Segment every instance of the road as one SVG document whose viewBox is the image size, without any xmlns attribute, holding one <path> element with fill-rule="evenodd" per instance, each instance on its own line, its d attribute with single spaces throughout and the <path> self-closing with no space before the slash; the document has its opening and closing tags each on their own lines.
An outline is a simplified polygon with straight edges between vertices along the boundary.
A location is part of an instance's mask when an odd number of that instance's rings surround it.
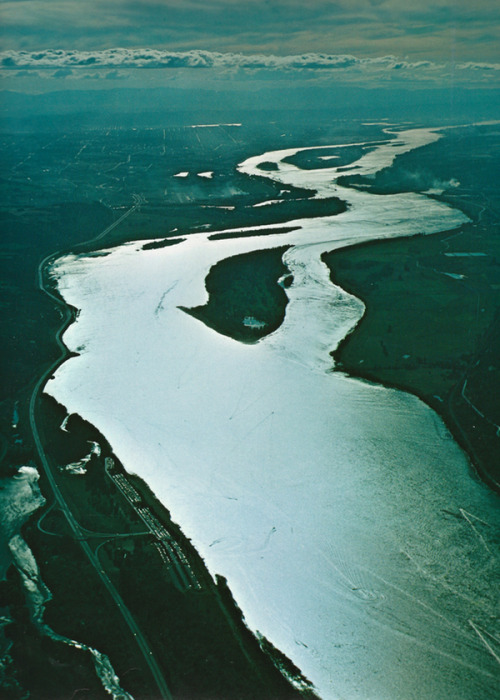
<svg viewBox="0 0 500 700">
<path fill-rule="evenodd" d="M 164 563 L 170 570 L 172 566 L 177 577 L 177 581 L 181 589 L 187 590 L 193 587 L 198 590 L 203 589 L 180 545 L 162 524 L 145 505 L 140 506 L 140 497 L 124 476 L 119 474 L 114 476 L 110 473 L 110 463 L 113 464 L 113 459 L 105 458 L 105 473 L 114 485 L 121 493 L 148 529 L 148 533 L 156 539 L 156 547 Z"/>
<path fill-rule="evenodd" d="M 74 535 L 95 571 L 116 605 L 135 639 L 160 692 L 160 697 L 166 700 L 171 700 L 172 696 L 161 671 L 148 644 L 135 620 L 111 580 L 102 568 L 98 558 L 91 548 L 86 540 L 88 533 L 79 525 L 61 492 L 56 481 L 52 468 L 47 457 L 41 440 L 36 421 L 36 405 L 43 386 L 59 365 L 67 359 L 68 353 L 62 341 L 62 335 L 72 319 L 72 313 L 60 299 L 44 286 L 43 269 L 47 262 L 62 253 L 56 253 L 48 256 L 39 264 L 37 272 L 37 284 L 41 291 L 49 296 L 63 312 L 62 324 L 58 330 L 55 337 L 61 353 L 59 358 L 45 371 L 36 384 L 31 395 L 29 405 L 29 419 L 34 441 L 43 469 L 58 505 L 65 516 Z M 87 243 L 91 243 L 101 239 L 136 209 L 140 206 L 143 199 L 139 199 L 128 211 L 113 224 Z"/>
<path fill-rule="evenodd" d="M 134 200 L 134 205 L 129 209 L 125 213 L 109 226 L 94 238 L 86 242 L 86 244 L 91 243 L 97 242 L 103 238 L 111 231 L 115 228 L 125 219 L 137 209 L 139 209 L 142 204 L 146 203 L 145 198 L 141 195 L 133 194 L 132 196 Z"/>
</svg>

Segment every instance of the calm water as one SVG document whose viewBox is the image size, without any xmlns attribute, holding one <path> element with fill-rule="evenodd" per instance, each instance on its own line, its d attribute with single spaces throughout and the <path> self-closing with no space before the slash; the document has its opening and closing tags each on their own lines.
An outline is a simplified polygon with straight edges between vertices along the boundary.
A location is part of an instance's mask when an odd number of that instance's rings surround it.
<svg viewBox="0 0 500 700">
<path fill-rule="evenodd" d="M 354 380 L 332 371 L 329 353 L 361 317 L 363 304 L 331 284 L 320 254 L 356 241 L 449 230 L 467 220 L 461 212 L 417 194 L 378 196 L 337 187 L 335 168 L 304 171 L 282 161 L 291 151 L 259 155 L 240 165 L 240 171 L 312 188 L 321 196 L 339 195 L 349 203 L 349 210 L 335 217 L 301 220 L 293 233 L 215 241 L 200 233 L 175 246 L 143 252 L 143 242 L 123 245 L 101 258 L 62 257 L 52 269 L 65 300 L 82 311 L 65 335 L 65 344 L 81 354 L 67 361 L 45 388 L 72 413 L 78 413 L 101 429 L 128 470 L 142 475 L 198 548 L 211 571 L 225 576 L 248 622 L 284 651 L 313 682 L 324 699 L 494 698 L 498 667 L 497 602 L 492 578 L 499 573 L 494 534 L 498 532 L 497 498 L 470 477 L 468 462 L 435 413 L 413 396 Z M 277 331 L 254 346 L 242 345 L 216 333 L 177 308 L 199 305 L 207 298 L 203 280 L 211 266 L 232 254 L 290 243 L 284 260 L 294 275 L 285 321 Z M 373 149 L 354 165 L 357 172 L 369 174 L 390 165 L 396 155 L 439 138 L 431 129 L 388 134 L 389 143 Z M 278 171 L 262 172 L 259 162 L 277 162 Z"/>
</svg>

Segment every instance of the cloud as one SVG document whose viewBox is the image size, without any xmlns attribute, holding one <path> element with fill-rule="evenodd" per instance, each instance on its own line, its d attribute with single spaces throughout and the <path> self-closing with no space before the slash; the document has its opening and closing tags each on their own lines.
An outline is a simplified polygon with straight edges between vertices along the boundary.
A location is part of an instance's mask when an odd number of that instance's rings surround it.
<svg viewBox="0 0 500 700">
<path fill-rule="evenodd" d="M 472 62 L 467 62 L 465 63 L 460 63 L 456 65 L 456 68 L 460 70 L 464 70 L 485 71 L 489 72 L 494 71 L 500 71 L 500 63 L 496 63 L 494 64 L 490 63 Z"/>
<path fill-rule="evenodd" d="M 148 80 L 153 80 L 152 74 L 163 75 L 165 79 L 181 75 L 185 83 L 190 80 L 189 75 L 195 80 L 251 79 L 256 85 L 258 81 L 287 80 L 321 81 L 325 86 L 343 82 L 373 87 L 390 84 L 405 87 L 426 86 L 463 85 L 492 87 L 492 83 L 500 70 L 500 64 L 476 61 L 450 63 L 425 60 L 407 60 L 390 54 L 368 58 L 345 54 L 333 54 L 313 52 L 282 56 L 262 53 L 227 53 L 196 50 L 180 52 L 149 48 L 138 49 L 116 48 L 106 50 L 86 51 L 70 50 L 8 51 L 0 52 L 0 67 L 5 75 L 20 71 L 41 73 L 49 77 L 71 77 L 78 80 L 90 69 L 96 79 L 121 80 L 138 78 L 140 71 L 148 68 Z"/>
<path fill-rule="evenodd" d="M 430 69 L 442 67 L 443 63 L 437 63 L 427 60 L 409 61 L 390 55 L 371 58 L 359 58 L 352 55 L 341 55 L 322 53 L 305 53 L 294 55 L 281 56 L 270 54 L 260 54 L 226 53 L 197 50 L 178 52 L 147 48 L 141 49 L 118 48 L 99 51 L 55 50 L 29 51 L 8 51 L 0 52 L 0 64 L 5 68 L 68 68 L 89 67 L 110 68 L 115 67 L 138 68 L 219 68 L 236 67 L 240 68 L 295 69 L 325 69 L 336 70 L 357 67 L 367 67 L 387 69 Z M 456 64 L 458 69 L 496 70 L 500 69 L 500 64 L 480 62 L 464 62 Z"/>
<path fill-rule="evenodd" d="M 65 67 L 64 68 L 60 68 L 54 72 L 52 77 L 57 78 L 65 78 L 70 76 L 74 74 L 73 73 L 72 69 Z"/>
<path fill-rule="evenodd" d="M 128 74 L 126 73 L 122 73 L 115 69 L 108 72 L 104 76 L 106 80 L 126 80 L 128 76 Z"/>
<path fill-rule="evenodd" d="M 386 56 L 374 58 L 360 58 L 350 55 L 336 55 L 321 53 L 308 53 L 284 56 L 257 54 L 224 53 L 195 50 L 184 52 L 173 52 L 154 49 L 123 49 L 119 48 L 100 51 L 77 51 L 47 50 L 34 52 L 18 51 L 10 51 L 0 52 L 0 64 L 5 68 L 68 68 L 89 67 L 110 68 L 115 67 L 138 68 L 226 68 L 295 70 L 299 69 L 320 70 L 336 70 L 367 67 L 386 69 L 407 69 L 432 68 L 438 65 L 428 61 L 409 62 L 401 60 L 393 56 Z M 488 64 L 475 64 L 479 66 Z"/>
<path fill-rule="evenodd" d="M 398 56 L 405 61 L 431 60 L 438 63 L 446 61 L 488 63 L 498 61 L 498 35 L 500 14 L 497 0 L 423 0 L 413 3 L 404 0 L 243 0 L 106 0 L 2 0 L 2 49 L 33 51 L 57 48 L 90 52 L 118 46 L 130 49 L 146 46 L 164 53 L 165 48 L 171 53 L 169 67 L 176 65 L 175 52 L 189 53 L 193 47 L 207 52 L 288 57 L 322 53 L 326 55 L 371 58 L 388 55 Z M 195 57 L 202 62 L 208 59 L 198 50 Z"/>
</svg>

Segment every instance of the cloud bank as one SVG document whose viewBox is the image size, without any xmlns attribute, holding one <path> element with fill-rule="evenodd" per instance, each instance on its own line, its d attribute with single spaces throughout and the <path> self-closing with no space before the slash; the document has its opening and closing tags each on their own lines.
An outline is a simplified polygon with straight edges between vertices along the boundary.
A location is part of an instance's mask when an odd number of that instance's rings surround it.
<svg viewBox="0 0 500 700">
<path fill-rule="evenodd" d="M 498 0 L 423 0 L 413 3 L 404 0 L 244 0 L 101 0 L 2 0 L 2 49 L 29 51 L 58 48 L 88 51 L 120 46 L 129 48 L 146 47 L 186 52 L 196 47 L 209 51 L 288 56 L 311 52 L 368 57 L 394 55 L 413 61 L 425 60 L 448 61 L 452 55 L 456 61 L 496 62 L 498 58 L 498 35 L 500 20 Z"/>
<path fill-rule="evenodd" d="M 351 55 L 333 55 L 321 53 L 305 53 L 300 55 L 280 56 L 273 55 L 224 53 L 196 50 L 184 52 L 175 52 L 152 49 L 132 49 L 119 48 L 100 51 L 77 51 L 47 50 L 30 52 L 24 51 L 6 51 L 0 53 L 0 60 L 3 67 L 30 68 L 114 67 L 141 68 L 225 68 L 230 67 L 280 69 L 334 69 L 373 65 L 389 68 L 407 68 L 430 67 L 435 65 L 428 61 L 410 62 L 400 61 L 392 56 L 377 58 L 357 58 Z"/>
<path fill-rule="evenodd" d="M 48 69 L 63 70 L 83 68 L 186 69 L 226 69 L 286 71 L 325 71 L 340 72 L 345 71 L 371 74 L 390 73 L 394 71 L 408 72 L 414 79 L 420 74 L 421 79 L 438 78 L 451 70 L 466 73 L 473 73 L 476 81 L 483 73 L 488 80 L 500 70 L 500 64 L 480 62 L 464 62 L 451 65 L 426 60 L 416 61 L 403 60 L 391 55 L 374 58 L 359 58 L 349 54 L 343 55 L 320 53 L 308 53 L 284 56 L 258 54 L 224 53 L 199 50 L 177 52 L 154 49 L 137 49 L 118 48 L 105 50 L 87 51 L 70 50 L 8 51 L 0 52 L 0 65 L 5 69 Z"/>
</svg>

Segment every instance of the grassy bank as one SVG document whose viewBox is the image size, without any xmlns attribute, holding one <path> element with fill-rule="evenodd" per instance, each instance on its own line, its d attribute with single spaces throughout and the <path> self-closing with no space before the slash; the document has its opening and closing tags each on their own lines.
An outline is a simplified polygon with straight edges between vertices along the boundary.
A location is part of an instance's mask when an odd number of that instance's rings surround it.
<svg viewBox="0 0 500 700">
<path fill-rule="evenodd" d="M 353 375 L 401 388 L 419 396 L 442 416 L 458 441 L 469 454 L 475 469 L 484 481 L 497 490 L 500 479 L 500 366 L 500 197 L 497 178 L 500 147 L 496 125 L 478 124 L 443 132 L 444 139 L 398 157 L 394 165 L 370 179 L 355 175 L 344 179 L 343 184 L 368 188 L 374 195 L 413 191 L 428 193 L 463 211 L 472 221 L 458 230 L 434 235 L 374 242 L 325 255 L 334 282 L 363 300 L 366 306 L 365 316 L 353 333 L 344 340 L 334 355 L 338 365 Z"/>
<path fill-rule="evenodd" d="M 441 414 L 459 442 L 468 452 L 477 471 L 492 486 L 500 480 L 498 457 L 500 439 L 493 425 L 500 423 L 500 371 L 498 365 L 500 353 L 500 243 L 490 222 L 466 225 L 456 232 L 371 243 L 335 252 L 324 256 L 334 282 L 364 301 L 366 308 L 365 315 L 352 334 L 343 341 L 335 354 L 336 365 L 350 374 L 403 389 L 417 395 Z"/>
</svg>

